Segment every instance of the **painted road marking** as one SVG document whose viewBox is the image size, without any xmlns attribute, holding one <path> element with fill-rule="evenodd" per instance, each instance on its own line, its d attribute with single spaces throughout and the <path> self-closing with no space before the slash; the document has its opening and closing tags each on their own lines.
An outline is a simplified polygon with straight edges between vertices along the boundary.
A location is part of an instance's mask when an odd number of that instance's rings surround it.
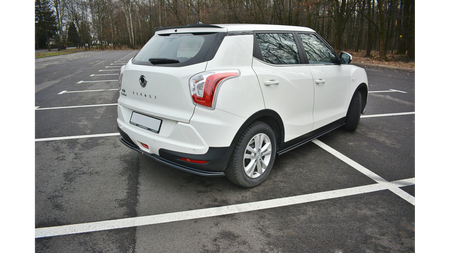
<svg viewBox="0 0 450 253">
<path fill-rule="evenodd" d="M 104 69 L 106 70 L 101 69 L 101 70 L 98 71 L 101 72 L 109 72 L 118 71 L 121 69 Z"/>
<path fill-rule="evenodd" d="M 105 76 L 118 76 L 118 74 L 91 74 L 90 77 Z"/>
<path fill-rule="evenodd" d="M 369 118 L 380 117 L 397 116 L 408 115 L 412 115 L 416 113 L 414 112 L 402 112 L 400 113 L 392 113 L 382 114 L 366 115 L 361 115 L 361 118 Z"/>
<path fill-rule="evenodd" d="M 415 198 L 409 194 L 388 182 L 388 181 L 384 179 L 380 176 L 366 168 L 334 149 L 317 139 L 311 141 L 318 146 L 339 159 L 360 172 L 373 180 L 378 183 L 382 185 L 387 189 L 399 196 L 413 205 L 415 205 Z"/>
<path fill-rule="evenodd" d="M 81 108 L 97 107 L 106 106 L 116 106 L 119 104 L 115 103 L 111 103 L 113 104 L 103 104 L 89 105 L 71 106 L 53 107 L 41 108 L 37 108 L 34 110 L 51 110 L 64 109 Z"/>
<path fill-rule="evenodd" d="M 59 137 L 41 138 L 35 139 L 35 142 L 54 141 L 64 140 L 77 139 L 92 138 L 107 137 L 114 136 L 118 136 L 121 134 L 117 133 L 106 133 L 104 134 L 97 134 L 83 135 L 73 136 Z"/>
<path fill-rule="evenodd" d="M 81 93 L 92 92 L 96 92 L 113 91 L 117 91 L 120 89 L 101 89 L 97 90 L 88 90 L 74 91 L 70 91 L 64 90 L 58 93 L 58 95 L 74 93 Z"/>
<path fill-rule="evenodd" d="M 118 82 L 118 80 L 105 80 L 89 81 L 82 81 L 84 80 L 77 82 L 77 84 L 86 83 L 94 83 L 109 82 Z"/>
<path fill-rule="evenodd" d="M 388 90 L 375 91 L 371 91 L 367 92 L 370 94 L 371 93 L 388 93 L 395 92 L 402 93 L 406 94 L 408 92 L 394 89 L 390 89 Z"/>
<path fill-rule="evenodd" d="M 145 216 L 94 222 L 52 227 L 35 228 L 35 238 L 51 237 L 92 232 L 93 232 L 143 226 L 167 223 L 214 217 L 233 214 L 262 210 L 301 204 L 363 194 L 386 190 L 392 187 L 399 187 L 413 185 L 415 184 L 415 178 L 408 179 L 391 182 L 384 184 L 379 183 L 375 184 L 322 192 L 281 198 L 240 204 L 209 208 Z"/>
</svg>

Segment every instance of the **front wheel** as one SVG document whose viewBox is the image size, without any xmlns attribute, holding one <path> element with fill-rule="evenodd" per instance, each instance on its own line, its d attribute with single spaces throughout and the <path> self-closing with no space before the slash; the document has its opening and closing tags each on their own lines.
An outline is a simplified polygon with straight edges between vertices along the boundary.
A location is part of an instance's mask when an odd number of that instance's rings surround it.
<svg viewBox="0 0 450 253">
<path fill-rule="evenodd" d="M 275 134 L 271 127 L 265 123 L 261 122 L 255 122 L 246 129 L 237 143 L 231 159 L 225 171 L 227 178 L 234 183 L 240 186 L 249 188 L 258 185 L 263 182 L 270 172 L 274 162 L 276 153 L 276 141 Z"/>
<path fill-rule="evenodd" d="M 344 128 L 345 129 L 349 131 L 355 131 L 357 128 L 359 124 L 362 107 L 362 99 L 361 94 L 360 92 L 356 92 L 353 97 L 350 103 L 350 104 L 346 117 Z"/>
</svg>

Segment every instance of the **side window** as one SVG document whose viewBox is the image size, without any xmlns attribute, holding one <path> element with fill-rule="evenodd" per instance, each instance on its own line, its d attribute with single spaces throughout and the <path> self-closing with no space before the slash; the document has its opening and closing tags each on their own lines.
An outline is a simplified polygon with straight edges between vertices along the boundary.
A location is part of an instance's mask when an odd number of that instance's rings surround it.
<svg viewBox="0 0 450 253">
<path fill-rule="evenodd" d="M 337 62 L 337 58 L 335 54 L 328 48 L 326 44 L 313 34 L 299 34 L 301 41 L 306 53 L 306 55 L 310 64 L 333 64 Z"/>
<path fill-rule="evenodd" d="M 300 60 L 296 43 L 293 34 L 289 33 L 260 33 L 255 35 L 260 48 L 262 56 L 262 60 L 269 63 L 274 64 L 299 64 Z"/>
</svg>

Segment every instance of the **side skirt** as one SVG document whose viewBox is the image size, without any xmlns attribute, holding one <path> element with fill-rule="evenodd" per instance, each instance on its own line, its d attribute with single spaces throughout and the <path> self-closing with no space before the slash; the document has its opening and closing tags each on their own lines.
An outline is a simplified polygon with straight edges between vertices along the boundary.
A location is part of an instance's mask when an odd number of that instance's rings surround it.
<svg viewBox="0 0 450 253">
<path fill-rule="evenodd" d="M 290 141 L 281 143 L 281 147 L 277 153 L 277 155 L 281 155 L 285 153 L 301 146 L 332 131 L 345 125 L 345 117 L 320 128 L 309 133 L 294 139 Z"/>
</svg>

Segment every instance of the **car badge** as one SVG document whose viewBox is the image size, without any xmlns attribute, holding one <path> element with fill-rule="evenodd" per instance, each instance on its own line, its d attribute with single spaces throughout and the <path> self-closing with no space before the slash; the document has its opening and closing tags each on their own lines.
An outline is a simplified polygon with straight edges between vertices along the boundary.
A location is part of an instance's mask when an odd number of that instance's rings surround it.
<svg viewBox="0 0 450 253">
<path fill-rule="evenodd" d="M 143 75 L 141 75 L 139 79 L 139 82 L 141 86 L 142 87 L 144 88 L 146 86 L 147 82 L 147 80 L 145 76 Z"/>
</svg>

